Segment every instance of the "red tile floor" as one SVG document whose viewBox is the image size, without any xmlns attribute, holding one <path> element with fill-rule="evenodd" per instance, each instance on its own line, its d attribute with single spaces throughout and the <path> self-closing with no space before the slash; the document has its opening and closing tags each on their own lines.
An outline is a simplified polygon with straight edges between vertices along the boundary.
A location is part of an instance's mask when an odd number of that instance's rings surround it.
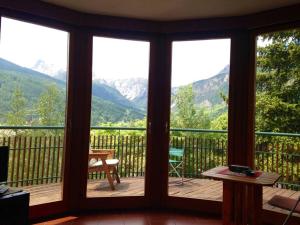
<svg viewBox="0 0 300 225">
<path fill-rule="evenodd" d="M 84 215 L 72 216 L 68 216 L 61 218 L 47 221 L 47 222 L 36 223 L 35 225 L 221 225 L 222 223 L 221 219 L 202 215 L 190 214 L 167 212 L 144 212 L 119 212 L 109 213 L 103 214 L 99 213 Z"/>
</svg>

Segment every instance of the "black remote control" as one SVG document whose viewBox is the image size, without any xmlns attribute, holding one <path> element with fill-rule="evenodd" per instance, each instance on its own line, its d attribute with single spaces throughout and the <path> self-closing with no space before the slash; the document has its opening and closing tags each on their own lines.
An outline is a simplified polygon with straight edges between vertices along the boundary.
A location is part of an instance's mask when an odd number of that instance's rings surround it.
<svg viewBox="0 0 300 225">
<path fill-rule="evenodd" d="M 247 166 L 237 165 L 229 165 L 229 170 L 233 172 L 240 173 L 242 173 L 248 176 L 254 176 L 255 174 L 256 173 L 252 170 L 251 169 L 251 168 Z"/>
<path fill-rule="evenodd" d="M 248 176 L 255 176 L 255 171 L 254 171 L 250 169 L 251 170 L 249 170 L 244 173 Z"/>
<path fill-rule="evenodd" d="M 229 170 L 233 172 L 241 173 L 245 173 L 243 172 L 251 170 L 250 167 L 246 166 L 236 165 L 229 165 Z"/>
</svg>

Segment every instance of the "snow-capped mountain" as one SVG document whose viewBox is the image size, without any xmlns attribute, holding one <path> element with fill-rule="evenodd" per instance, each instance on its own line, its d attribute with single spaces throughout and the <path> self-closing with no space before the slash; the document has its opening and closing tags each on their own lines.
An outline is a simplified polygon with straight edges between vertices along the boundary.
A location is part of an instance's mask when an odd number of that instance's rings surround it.
<svg viewBox="0 0 300 225">
<path fill-rule="evenodd" d="M 58 65 L 50 64 L 41 59 L 40 59 L 35 62 L 35 63 L 31 68 L 31 69 L 48 75 L 56 78 L 57 79 L 61 80 L 66 81 L 66 70 L 57 66 Z"/>
<path fill-rule="evenodd" d="M 94 82 L 98 82 L 109 86 L 116 89 L 125 97 L 129 100 L 137 105 L 142 108 L 145 108 L 146 103 L 142 102 L 140 102 L 140 99 L 147 99 L 147 95 L 148 83 L 147 79 L 141 78 L 130 78 L 126 79 L 118 79 L 114 80 L 110 79 L 102 79 L 94 80 Z"/>
</svg>

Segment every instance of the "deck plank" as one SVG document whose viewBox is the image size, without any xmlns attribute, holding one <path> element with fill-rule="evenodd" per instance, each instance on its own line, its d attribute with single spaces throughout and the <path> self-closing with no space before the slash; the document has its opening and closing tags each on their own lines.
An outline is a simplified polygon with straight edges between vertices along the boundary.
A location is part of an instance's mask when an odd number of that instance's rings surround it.
<svg viewBox="0 0 300 225">
<path fill-rule="evenodd" d="M 183 186 L 181 183 L 181 179 L 175 178 L 169 178 L 169 195 L 171 196 L 187 198 L 203 199 L 217 201 L 222 201 L 223 190 L 222 189 L 222 181 L 219 181 L 207 179 L 185 179 Z M 87 198 L 100 197 L 110 197 L 133 196 L 144 196 L 144 177 L 132 177 L 130 178 L 121 178 L 121 184 L 115 184 L 116 191 L 112 191 L 108 183 L 105 179 L 101 180 L 88 180 L 87 193 Z M 61 183 L 54 183 L 52 184 L 48 184 L 32 186 L 22 187 L 23 190 L 30 193 L 30 205 L 34 205 L 62 200 L 61 193 L 62 188 Z M 279 195 L 292 198 L 297 199 L 300 194 L 300 192 L 272 187 L 263 187 L 263 209 L 274 211 L 281 213 L 288 214 L 289 210 L 285 210 L 269 205 L 268 202 L 274 195 Z M 299 213 L 294 215 L 300 217 Z"/>
</svg>

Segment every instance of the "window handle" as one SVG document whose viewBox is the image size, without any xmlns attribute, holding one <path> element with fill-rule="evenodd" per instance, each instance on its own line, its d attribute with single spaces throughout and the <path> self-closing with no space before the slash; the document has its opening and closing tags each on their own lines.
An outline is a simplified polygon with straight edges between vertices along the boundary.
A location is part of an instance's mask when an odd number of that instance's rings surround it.
<svg viewBox="0 0 300 225">
<path fill-rule="evenodd" d="M 168 133 L 169 131 L 169 124 L 170 123 L 166 122 L 165 127 L 165 132 Z"/>
<path fill-rule="evenodd" d="M 151 134 L 151 122 L 148 122 L 148 133 Z"/>
</svg>

